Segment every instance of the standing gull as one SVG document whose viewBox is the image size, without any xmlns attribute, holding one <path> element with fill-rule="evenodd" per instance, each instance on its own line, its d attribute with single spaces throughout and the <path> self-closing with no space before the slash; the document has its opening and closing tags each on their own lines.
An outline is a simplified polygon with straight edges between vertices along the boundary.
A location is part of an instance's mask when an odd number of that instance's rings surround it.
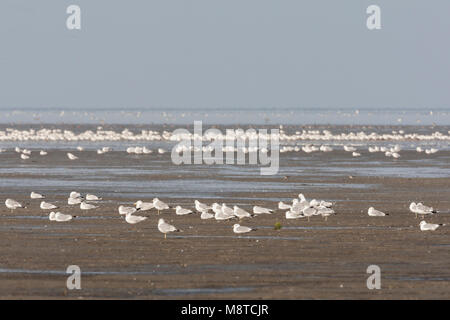
<svg viewBox="0 0 450 320">
<path fill-rule="evenodd" d="M 161 233 L 165 234 L 164 235 L 165 240 L 166 238 L 167 233 L 180 231 L 180 230 L 173 226 L 165 222 L 164 219 L 159 219 L 158 224 L 158 229 Z"/>
<path fill-rule="evenodd" d="M 154 198 L 153 201 L 154 206 L 158 211 L 158 215 L 162 209 L 163 210 L 169 209 L 169 206 L 165 203 L 157 198 Z"/>
</svg>

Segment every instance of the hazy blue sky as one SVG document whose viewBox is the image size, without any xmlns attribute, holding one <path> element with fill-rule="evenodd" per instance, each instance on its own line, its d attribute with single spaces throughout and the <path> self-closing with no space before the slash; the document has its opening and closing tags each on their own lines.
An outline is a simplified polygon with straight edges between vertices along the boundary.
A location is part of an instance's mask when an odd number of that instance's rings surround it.
<svg viewBox="0 0 450 320">
<path fill-rule="evenodd" d="M 224 107 L 270 107 L 353 107 L 358 108 L 373 107 L 450 108 L 450 0 L 398 0 L 306 0 L 106 0 L 0 0 L 0 108 L 29 108 L 52 107 L 70 108 L 111 107 L 117 108 L 166 107 L 187 108 Z M 82 31 L 66 30 L 66 6 L 77 3 L 82 8 Z M 371 4 L 379 4 L 382 10 L 382 31 L 369 31 L 366 27 L 366 7 Z"/>
</svg>

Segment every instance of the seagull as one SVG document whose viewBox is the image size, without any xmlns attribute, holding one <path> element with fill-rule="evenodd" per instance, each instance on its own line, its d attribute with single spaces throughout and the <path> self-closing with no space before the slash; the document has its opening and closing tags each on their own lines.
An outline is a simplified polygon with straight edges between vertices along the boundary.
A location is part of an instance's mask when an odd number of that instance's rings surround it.
<svg viewBox="0 0 450 320">
<path fill-rule="evenodd" d="M 213 212 L 215 213 L 214 216 L 216 220 L 227 220 L 235 217 L 234 214 L 234 212 L 228 212 L 228 214 L 223 211 L 223 206 L 222 206 L 217 203 L 213 203 L 212 208 Z"/>
<path fill-rule="evenodd" d="M 119 214 L 124 215 L 130 215 L 136 212 L 139 209 L 137 209 L 133 207 L 127 207 L 122 205 L 118 207 Z"/>
<path fill-rule="evenodd" d="M 160 211 L 163 210 L 169 209 L 169 206 L 165 203 L 157 198 L 154 198 L 153 201 L 154 206 L 158 211 L 158 215 Z"/>
<path fill-rule="evenodd" d="M 274 210 L 266 208 L 258 206 L 254 206 L 253 209 L 253 213 L 256 214 L 272 214 Z"/>
<path fill-rule="evenodd" d="M 234 224 L 233 227 L 233 232 L 236 233 L 247 233 L 254 230 L 254 229 L 244 226 L 238 225 L 240 224 Z"/>
<path fill-rule="evenodd" d="M 42 201 L 40 205 L 40 208 L 44 210 L 49 210 L 58 208 L 57 206 L 47 202 L 43 201 Z"/>
<path fill-rule="evenodd" d="M 203 211 L 201 214 L 200 218 L 203 220 L 210 219 L 215 217 L 215 215 L 211 213 L 206 212 L 208 211 Z"/>
<path fill-rule="evenodd" d="M 42 195 L 38 193 L 32 192 L 31 192 L 30 197 L 32 199 L 39 199 L 46 198 Z"/>
<path fill-rule="evenodd" d="M 48 154 L 46 151 L 42 150 L 40 152 L 41 157 L 42 156 L 44 156 Z"/>
<path fill-rule="evenodd" d="M 368 210 L 368 215 L 371 216 L 386 216 L 389 215 L 385 213 L 375 209 L 374 207 L 370 207 Z"/>
<path fill-rule="evenodd" d="M 56 212 L 54 215 L 54 221 L 60 222 L 64 222 L 72 220 L 72 215 L 65 214 L 59 213 L 61 212 Z"/>
<path fill-rule="evenodd" d="M 240 219 L 248 217 L 252 217 L 252 215 L 245 210 L 238 207 L 239 206 L 234 206 L 233 209 L 233 214 Z"/>
<path fill-rule="evenodd" d="M 81 198 L 73 198 L 69 197 L 68 200 L 68 204 L 70 205 L 74 205 L 81 204 L 82 200 Z"/>
<path fill-rule="evenodd" d="M 151 202 L 144 202 L 140 200 L 133 204 L 137 207 L 135 208 L 138 209 L 141 211 L 147 211 L 152 209 L 153 207 L 154 209 L 154 204 Z"/>
<path fill-rule="evenodd" d="M 212 209 L 212 207 L 200 202 L 201 201 L 195 200 L 194 202 L 196 210 L 200 212 L 203 212 L 208 211 Z"/>
<path fill-rule="evenodd" d="M 286 219 L 293 219 L 304 218 L 305 216 L 300 212 L 296 212 L 289 210 L 288 212 L 287 210 L 285 215 Z"/>
<path fill-rule="evenodd" d="M 20 156 L 22 160 L 26 160 L 30 158 L 28 155 L 22 154 Z"/>
<path fill-rule="evenodd" d="M 95 195 L 91 194 L 87 194 L 85 198 L 87 199 L 85 200 L 91 201 L 95 201 L 102 200 L 102 198 L 100 198 Z"/>
<path fill-rule="evenodd" d="M 170 232 L 179 232 L 180 230 L 175 227 L 174 226 L 169 224 L 164 221 L 164 219 L 159 219 L 158 224 L 158 230 L 162 233 L 164 233 L 164 237 L 166 240 L 166 234 Z"/>
<path fill-rule="evenodd" d="M 228 216 L 234 216 L 234 212 L 233 209 L 225 205 L 227 204 L 223 203 L 221 208 L 223 213 L 224 214 Z"/>
<path fill-rule="evenodd" d="M 310 221 L 310 217 L 316 214 L 317 213 L 317 209 L 316 209 L 312 207 L 307 207 L 302 210 L 303 215 L 308 218 L 308 221 Z"/>
<path fill-rule="evenodd" d="M 70 160 L 75 160 L 79 158 L 71 153 L 67 153 L 67 155 Z"/>
<path fill-rule="evenodd" d="M 323 215 L 321 216 L 325 218 L 325 221 L 327 221 L 328 216 L 329 216 L 336 213 L 335 212 L 333 209 L 323 206 L 319 206 L 318 208 L 317 206 L 317 214 Z"/>
<path fill-rule="evenodd" d="M 125 219 L 126 222 L 130 224 L 135 224 L 143 221 L 147 219 L 147 217 L 139 216 L 134 216 L 130 213 L 128 214 L 126 214 Z"/>
<path fill-rule="evenodd" d="M 328 208 L 332 207 L 333 204 L 331 202 L 327 202 L 322 200 L 321 202 L 320 200 L 320 206 L 326 207 Z"/>
<path fill-rule="evenodd" d="M 49 220 L 52 221 L 56 221 L 55 214 L 55 212 L 51 211 L 53 212 L 50 212 L 49 216 Z"/>
<path fill-rule="evenodd" d="M 5 206 L 9 209 L 11 209 L 11 213 L 14 209 L 19 208 L 25 208 L 22 204 L 12 199 L 6 199 L 5 204 Z"/>
<path fill-rule="evenodd" d="M 415 215 L 417 218 L 417 215 L 423 215 L 436 213 L 436 211 L 431 207 L 426 206 L 421 203 L 416 204 L 415 202 L 412 202 L 409 207 L 410 211 L 416 214 Z"/>
<path fill-rule="evenodd" d="M 73 191 L 72 191 L 69 196 L 71 198 L 80 198 L 81 196 L 81 194 L 77 192 Z"/>
<path fill-rule="evenodd" d="M 83 210 L 88 210 L 98 208 L 98 206 L 95 206 L 91 204 L 85 203 L 87 202 L 82 201 L 80 204 L 80 209 Z"/>
<path fill-rule="evenodd" d="M 192 212 L 192 210 L 187 209 L 183 208 L 180 206 L 176 206 L 175 211 L 176 209 L 176 214 L 179 215 L 184 215 L 191 214 Z"/>
<path fill-rule="evenodd" d="M 423 219 L 419 224 L 421 232 L 422 231 L 432 231 L 436 230 L 439 226 L 443 226 L 445 224 L 436 224 L 426 223 Z"/>
<path fill-rule="evenodd" d="M 287 210 L 291 209 L 291 205 L 285 204 L 284 202 L 280 201 L 278 204 L 278 209 L 282 210 L 286 210 L 287 208 Z"/>
</svg>

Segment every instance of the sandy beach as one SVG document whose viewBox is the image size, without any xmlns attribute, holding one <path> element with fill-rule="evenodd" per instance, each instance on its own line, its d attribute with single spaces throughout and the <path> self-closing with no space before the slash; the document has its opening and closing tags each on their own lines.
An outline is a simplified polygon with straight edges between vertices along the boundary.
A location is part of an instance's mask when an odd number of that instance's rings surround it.
<svg viewBox="0 0 450 320">
<path fill-rule="evenodd" d="M 385 159 L 382 155 L 364 154 L 358 159 L 353 159 L 343 150 L 320 154 L 293 156 L 287 153 L 280 156 L 280 175 L 260 176 L 246 166 L 176 166 L 171 163 L 169 153 L 147 157 L 131 155 L 115 150 L 102 156 L 88 149 L 78 161 L 68 162 L 65 154 L 69 149 L 59 147 L 49 151 L 49 157 L 34 158 L 32 162 L 19 163 L 14 152 L 1 153 L 0 190 L 3 199 L 12 198 L 25 204 L 27 208 L 10 211 L 3 204 L 0 208 L 0 299 L 88 299 L 95 298 L 147 299 L 450 299 L 449 245 L 450 203 L 450 151 L 442 150 L 429 160 L 414 151 L 402 151 L 402 160 Z M 336 213 L 326 221 L 322 218 L 286 220 L 283 210 L 249 219 L 243 219 L 240 223 L 258 230 L 239 236 L 232 232 L 233 221 L 200 220 L 200 213 L 177 217 L 172 208 L 159 214 L 154 210 L 141 213 L 149 219 L 137 225 L 128 225 L 117 211 L 119 204 L 130 205 L 139 199 L 149 201 L 156 195 L 172 207 L 179 205 L 191 209 L 195 198 L 207 203 L 224 202 L 250 210 L 254 204 L 276 209 L 278 201 L 290 201 L 302 191 L 308 198 L 324 199 L 333 202 Z M 428 222 L 448 224 L 433 232 L 420 232 L 419 221 L 408 209 L 410 201 L 421 201 L 443 212 L 425 218 Z M 57 204 L 62 212 L 77 216 L 70 223 L 60 223 L 48 221 L 48 211 L 39 209 L 40 201 L 28 198 L 31 191 L 41 191 L 49 202 Z M 67 196 L 72 189 L 86 193 L 90 192 L 103 197 L 98 209 L 86 211 L 67 205 Z M 66 267 L 77 264 L 81 269 L 81 290 L 66 290 Z M 369 290 L 366 285 L 368 265 L 378 265 L 381 270 L 381 290 Z M 184 231 L 171 234 L 165 239 L 156 227 L 160 216 Z M 390 214 L 385 217 L 369 217 L 366 210 L 371 206 Z M 282 226 L 280 230 L 273 228 L 277 221 Z"/>
</svg>

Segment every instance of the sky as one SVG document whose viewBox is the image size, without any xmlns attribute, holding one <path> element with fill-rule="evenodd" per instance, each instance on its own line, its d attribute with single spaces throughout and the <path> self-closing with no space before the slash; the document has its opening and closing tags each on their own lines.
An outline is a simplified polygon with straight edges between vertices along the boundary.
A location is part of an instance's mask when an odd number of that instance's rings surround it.
<svg viewBox="0 0 450 320">
<path fill-rule="evenodd" d="M 0 0 L 0 109 L 55 108 L 170 108 L 191 109 L 198 108 L 249 109 L 268 108 L 450 108 L 450 0 L 398 0 L 182 0 L 39 0 Z M 67 30 L 66 25 L 66 9 L 71 3 L 81 7 L 81 30 Z M 366 8 L 373 3 L 381 7 L 381 30 L 368 30 L 366 26 Z"/>
</svg>

